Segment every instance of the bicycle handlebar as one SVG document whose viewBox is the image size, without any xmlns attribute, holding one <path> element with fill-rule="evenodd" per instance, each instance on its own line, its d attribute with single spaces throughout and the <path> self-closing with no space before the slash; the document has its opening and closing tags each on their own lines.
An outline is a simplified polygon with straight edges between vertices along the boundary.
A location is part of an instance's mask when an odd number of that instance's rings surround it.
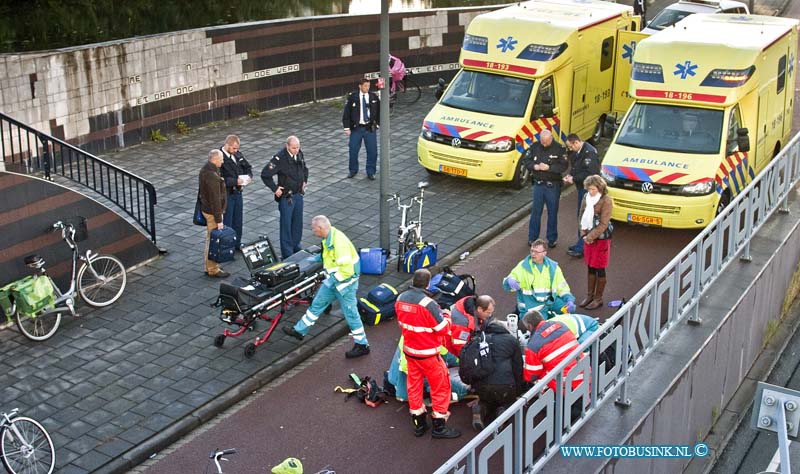
<svg viewBox="0 0 800 474">
<path fill-rule="evenodd" d="M 233 448 L 228 448 L 230 449 L 226 449 L 219 451 L 215 451 L 211 453 L 210 452 L 209 458 L 212 459 L 220 458 L 222 456 L 226 455 L 235 454 L 237 449 Z"/>
</svg>

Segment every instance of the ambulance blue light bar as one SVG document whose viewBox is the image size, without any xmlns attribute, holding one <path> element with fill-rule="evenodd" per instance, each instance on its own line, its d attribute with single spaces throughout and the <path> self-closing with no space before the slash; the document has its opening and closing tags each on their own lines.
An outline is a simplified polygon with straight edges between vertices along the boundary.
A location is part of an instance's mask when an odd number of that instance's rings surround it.
<svg viewBox="0 0 800 474">
<path fill-rule="evenodd" d="M 469 51 L 478 53 L 487 54 L 488 52 L 488 38 L 480 36 L 465 34 L 465 35 L 462 47 L 465 51 Z"/>
<path fill-rule="evenodd" d="M 744 85 L 752 76 L 755 71 L 755 66 L 750 66 L 749 68 L 737 70 L 729 69 L 718 69 L 712 70 L 700 85 L 702 86 L 715 87 L 738 87 Z"/>
<path fill-rule="evenodd" d="M 531 44 L 521 51 L 517 58 L 526 60 L 541 61 L 543 62 L 553 60 L 562 54 L 568 47 L 567 43 L 561 43 L 563 44 L 553 46 L 536 44 Z"/>
<path fill-rule="evenodd" d="M 651 82 L 664 83 L 662 66 L 658 64 L 654 64 L 634 62 L 632 70 L 632 80 Z"/>
</svg>

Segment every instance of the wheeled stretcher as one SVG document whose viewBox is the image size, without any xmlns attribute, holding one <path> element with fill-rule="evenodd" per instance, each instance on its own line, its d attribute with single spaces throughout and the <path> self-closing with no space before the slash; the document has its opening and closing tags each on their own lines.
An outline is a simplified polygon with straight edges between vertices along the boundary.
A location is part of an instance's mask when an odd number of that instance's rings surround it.
<svg viewBox="0 0 800 474">
<path fill-rule="evenodd" d="M 320 247 L 313 247 L 296 253 L 278 264 L 274 250 L 268 238 L 262 236 L 258 241 L 242 246 L 242 253 L 250 273 L 250 278 L 237 278 L 232 283 L 221 282 L 219 295 L 213 306 L 219 307 L 219 319 L 229 325 L 236 326 L 235 330 L 226 329 L 214 339 L 214 346 L 222 347 L 227 337 L 239 337 L 248 330 L 255 330 L 256 321 L 260 319 L 271 323 L 265 334 L 245 346 L 244 353 L 247 358 L 254 356 L 256 347 L 266 342 L 274 331 L 285 312 L 296 305 L 309 305 L 319 286 L 327 276 L 318 257 L 321 251 Z"/>
</svg>

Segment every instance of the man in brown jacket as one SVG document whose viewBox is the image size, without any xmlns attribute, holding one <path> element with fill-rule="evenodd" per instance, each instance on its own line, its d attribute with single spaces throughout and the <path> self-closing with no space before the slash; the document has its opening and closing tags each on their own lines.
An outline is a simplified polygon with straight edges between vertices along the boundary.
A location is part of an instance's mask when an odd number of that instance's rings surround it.
<svg viewBox="0 0 800 474">
<path fill-rule="evenodd" d="M 225 183 L 219 172 L 223 162 L 223 156 L 221 150 L 215 149 L 210 151 L 207 162 L 199 172 L 199 194 L 201 202 L 201 209 L 207 222 L 207 229 L 204 253 L 204 264 L 205 274 L 211 277 L 218 278 L 229 277 L 229 273 L 222 270 L 217 262 L 208 259 L 211 232 L 215 229 L 224 229 L 223 216 L 226 209 L 227 199 Z"/>
</svg>

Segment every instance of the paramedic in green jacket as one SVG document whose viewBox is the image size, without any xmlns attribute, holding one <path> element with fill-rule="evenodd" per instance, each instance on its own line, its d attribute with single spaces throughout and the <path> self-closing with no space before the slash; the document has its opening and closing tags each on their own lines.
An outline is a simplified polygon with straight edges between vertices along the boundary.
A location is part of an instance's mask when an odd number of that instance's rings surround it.
<svg viewBox="0 0 800 474">
<path fill-rule="evenodd" d="M 321 259 L 328 276 L 319 289 L 310 307 L 299 321 L 293 326 L 284 326 L 282 331 L 300 341 L 306 335 L 310 327 L 314 325 L 327 307 L 331 305 L 334 300 L 338 300 L 355 342 L 354 347 L 344 355 L 348 358 L 355 358 L 369 354 L 370 350 L 362 321 L 357 310 L 356 296 L 360 273 L 360 265 L 358 253 L 349 239 L 340 231 L 332 226 L 327 217 L 320 215 L 312 218 L 311 229 L 314 234 L 322 239 L 322 252 Z"/>
<path fill-rule="evenodd" d="M 570 289 L 557 262 L 547 257 L 547 243 L 543 240 L 537 239 L 530 245 L 530 256 L 522 260 L 503 281 L 503 286 L 506 291 L 515 291 L 517 295 L 517 308 L 520 314 L 524 314 L 533 309 L 537 310 L 548 318 L 555 314 L 572 313 L 575 309 L 575 297 L 571 294 Z"/>
</svg>

